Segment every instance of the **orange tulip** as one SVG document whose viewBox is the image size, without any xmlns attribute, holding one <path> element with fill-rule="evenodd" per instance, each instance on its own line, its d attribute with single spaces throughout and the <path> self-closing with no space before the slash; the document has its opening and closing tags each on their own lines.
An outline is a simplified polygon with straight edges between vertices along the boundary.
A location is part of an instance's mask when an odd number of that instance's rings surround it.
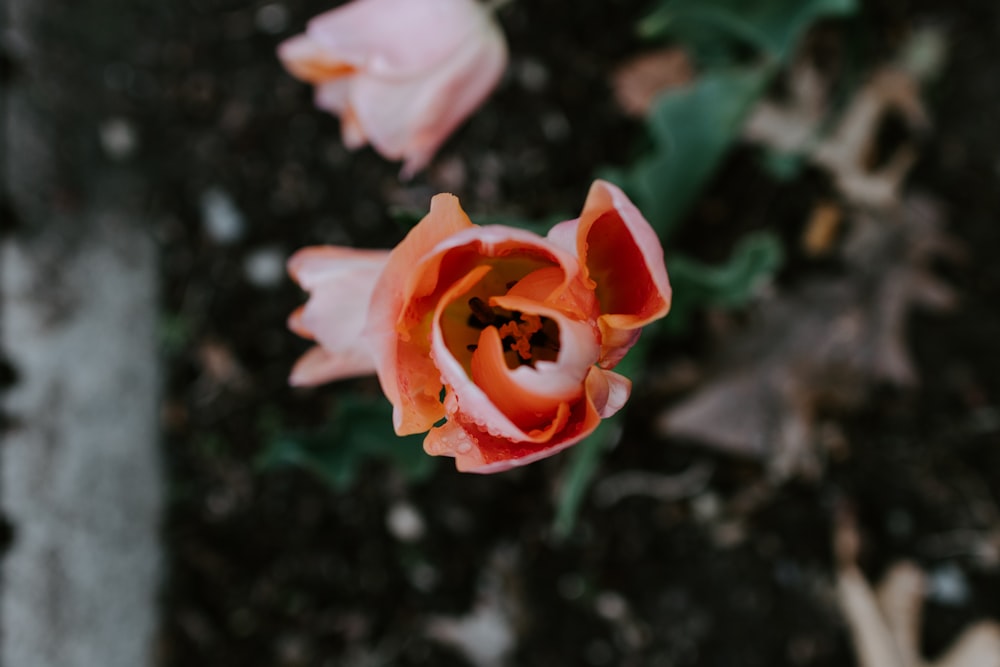
<svg viewBox="0 0 1000 667">
<path fill-rule="evenodd" d="M 665 315 L 670 307 L 670 289 L 660 244 L 653 229 L 619 188 L 599 180 L 592 186 L 580 218 L 558 224 L 545 237 L 507 226 L 474 226 L 451 194 L 435 195 L 428 214 L 390 254 L 331 247 L 305 248 L 290 259 L 290 272 L 310 294 L 310 300 L 291 317 L 291 329 L 320 343 L 296 364 L 292 384 L 313 384 L 376 371 L 384 392 L 394 407 L 394 428 L 399 435 L 428 432 L 423 445 L 428 454 L 454 456 L 460 471 L 495 472 L 539 460 L 577 443 L 623 406 L 630 392 L 630 380 L 611 370 L 636 341 L 643 326 Z"/>
<path fill-rule="evenodd" d="M 344 145 L 354 150 L 370 142 L 379 153 L 390 160 L 404 160 L 402 176 L 407 178 L 424 168 L 448 136 L 478 107 L 498 83 L 508 60 L 505 40 L 489 9 L 475 0 L 356 0 L 311 19 L 305 33 L 286 40 L 278 48 L 278 56 L 292 75 L 316 86 L 316 106 L 340 117 Z"/>
</svg>

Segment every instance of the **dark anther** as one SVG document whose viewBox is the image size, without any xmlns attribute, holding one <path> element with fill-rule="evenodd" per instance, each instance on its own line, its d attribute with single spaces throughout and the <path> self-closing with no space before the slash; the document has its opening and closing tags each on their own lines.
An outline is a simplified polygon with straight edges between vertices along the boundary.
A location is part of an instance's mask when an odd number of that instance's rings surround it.
<svg viewBox="0 0 1000 667">
<path fill-rule="evenodd" d="M 515 280 L 507 283 L 506 282 L 506 286 L 505 286 L 508 291 L 514 287 L 519 281 Z"/>
<path fill-rule="evenodd" d="M 496 315 L 491 307 L 479 297 L 474 297 L 467 302 L 472 312 L 467 325 L 472 327 L 481 329 L 494 323 L 496 319 Z"/>
<path fill-rule="evenodd" d="M 473 352 L 477 350 L 478 346 L 477 344 L 469 344 L 465 347 L 468 351 Z"/>
</svg>

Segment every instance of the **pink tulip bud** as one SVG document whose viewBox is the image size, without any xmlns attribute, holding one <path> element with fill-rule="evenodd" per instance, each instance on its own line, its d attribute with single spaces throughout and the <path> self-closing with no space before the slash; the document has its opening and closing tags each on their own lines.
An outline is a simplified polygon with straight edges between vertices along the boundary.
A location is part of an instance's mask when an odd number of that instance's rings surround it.
<svg viewBox="0 0 1000 667">
<path fill-rule="evenodd" d="M 310 20 L 306 32 L 286 40 L 278 48 L 278 56 L 292 75 L 316 86 L 316 106 L 340 117 L 343 142 L 352 150 L 370 143 L 385 158 L 404 161 L 401 177 L 408 178 L 425 167 L 449 135 L 480 105 L 497 84 L 508 61 L 505 39 L 490 10 L 475 0 L 355 0 Z"/>
</svg>

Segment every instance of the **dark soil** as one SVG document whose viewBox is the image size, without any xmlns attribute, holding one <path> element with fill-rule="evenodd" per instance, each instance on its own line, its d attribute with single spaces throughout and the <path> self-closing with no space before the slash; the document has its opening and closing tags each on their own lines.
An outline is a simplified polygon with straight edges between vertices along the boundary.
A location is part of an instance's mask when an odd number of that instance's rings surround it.
<svg viewBox="0 0 1000 667">
<path fill-rule="evenodd" d="M 443 459 L 430 480 L 410 486 L 389 466 L 371 464 L 349 491 L 334 492 L 305 471 L 259 471 L 254 462 L 277 431 L 319 429 L 342 391 L 376 393 L 373 380 L 301 392 L 286 387 L 287 370 L 308 344 L 286 331 L 285 318 L 304 296 L 288 279 L 265 288 L 249 282 L 244 264 L 259 251 L 286 256 L 299 247 L 325 242 L 387 248 L 403 235 L 387 206 L 425 207 L 433 192 L 454 191 L 471 214 L 572 215 L 578 208 L 598 166 L 625 163 L 641 143 L 641 127 L 617 112 L 606 82 L 612 67 L 640 48 L 631 28 L 647 2 L 517 1 L 501 11 L 514 62 L 490 103 L 450 140 L 427 173 L 400 185 L 396 170 L 368 149 L 351 155 L 341 147 L 337 121 L 312 109 L 309 89 L 284 73 L 273 54 L 276 44 L 330 4 L 313 0 L 286 0 L 270 8 L 240 0 L 184 0 L 145 6 L 133 52 L 103 64 L 104 93 L 140 124 L 141 145 L 131 164 L 154 184 L 149 220 L 162 244 L 165 351 L 169 374 L 164 416 L 171 495 L 164 531 L 169 551 L 169 579 L 164 589 L 161 665 L 229 667 L 372 664 L 455 666 L 467 664 L 457 653 L 425 637 L 430 616 L 466 614 L 475 603 L 483 571 L 498 560 L 509 563 L 499 585 L 519 605 L 517 665 L 838 666 L 854 664 L 849 639 L 832 598 L 831 516 L 845 502 L 855 509 L 864 536 L 864 567 L 875 576 L 897 558 L 915 559 L 933 572 L 955 566 L 970 592 L 952 605 L 931 601 L 926 613 L 925 648 L 938 653 L 970 620 L 1000 616 L 1000 570 L 971 551 L 997 525 L 1000 502 L 1000 265 L 993 255 L 1000 246 L 1000 129 L 996 45 L 1000 37 L 1000 6 L 993 2 L 942 3 L 878 0 L 848 26 L 827 26 L 837 35 L 849 34 L 860 63 L 877 62 L 915 24 L 938 21 L 949 30 L 951 50 L 947 71 L 929 92 L 936 130 L 926 139 L 911 185 L 939 196 L 948 208 L 952 230 L 969 248 L 967 262 L 940 267 L 943 276 L 962 293 L 961 307 L 953 314 L 914 317 L 911 341 L 923 382 L 917 390 L 880 389 L 859 414 L 841 416 L 849 450 L 820 479 L 769 486 L 760 465 L 657 438 L 648 425 L 662 401 L 639 381 L 623 441 L 601 467 L 601 477 L 629 468 L 672 474 L 704 460 L 715 465 L 709 487 L 695 499 L 672 502 L 633 497 L 608 507 L 585 503 L 576 532 L 562 544 L 552 539 L 553 496 L 566 455 L 513 472 L 485 477 L 459 474 Z M 821 183 L 773 184 L 750 152 L 741 148 L 713 182 L 705 199 L 725 204 L 714 225 L 698 224 L 698 209 L 676 243 L 691 253 L 717 260 L 745 229 L 773 224 L 788 238 L 796 234 Z M 205 232 L 199 202 L 212 187 L 226 193 L 245 217 L 244 233 L 223 244 Z M 402 499 L 414 504 L 427 525 L 421 540 L 402 542 L 386 527 L 387 510 Z M 660 353 L 661 362 L 706 352 L 696 328 Z M 792 284 L 810 267 L 794 256 L 781 280 Z M 276 8 L 288 11 L 284 26 L 266 18 Z"/>
</svg>

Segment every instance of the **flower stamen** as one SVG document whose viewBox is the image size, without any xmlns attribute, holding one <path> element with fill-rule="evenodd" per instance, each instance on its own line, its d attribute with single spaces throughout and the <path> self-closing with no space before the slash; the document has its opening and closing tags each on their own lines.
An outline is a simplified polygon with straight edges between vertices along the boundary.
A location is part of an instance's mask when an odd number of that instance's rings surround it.
<svg viewBox="0 0 1000 667">
<path fill-rule="evenodd" d="M 541 317 L 537 315 L 515 313 L 516 317 L 499 327 L 499 333 L 505 344 L 510 340 L 510 349 L 514 350 L 524 362 L 532 359 L 532 348 L 531 339 L 533 334 L 541 331 L 542 327 Z"/>
</svg>

